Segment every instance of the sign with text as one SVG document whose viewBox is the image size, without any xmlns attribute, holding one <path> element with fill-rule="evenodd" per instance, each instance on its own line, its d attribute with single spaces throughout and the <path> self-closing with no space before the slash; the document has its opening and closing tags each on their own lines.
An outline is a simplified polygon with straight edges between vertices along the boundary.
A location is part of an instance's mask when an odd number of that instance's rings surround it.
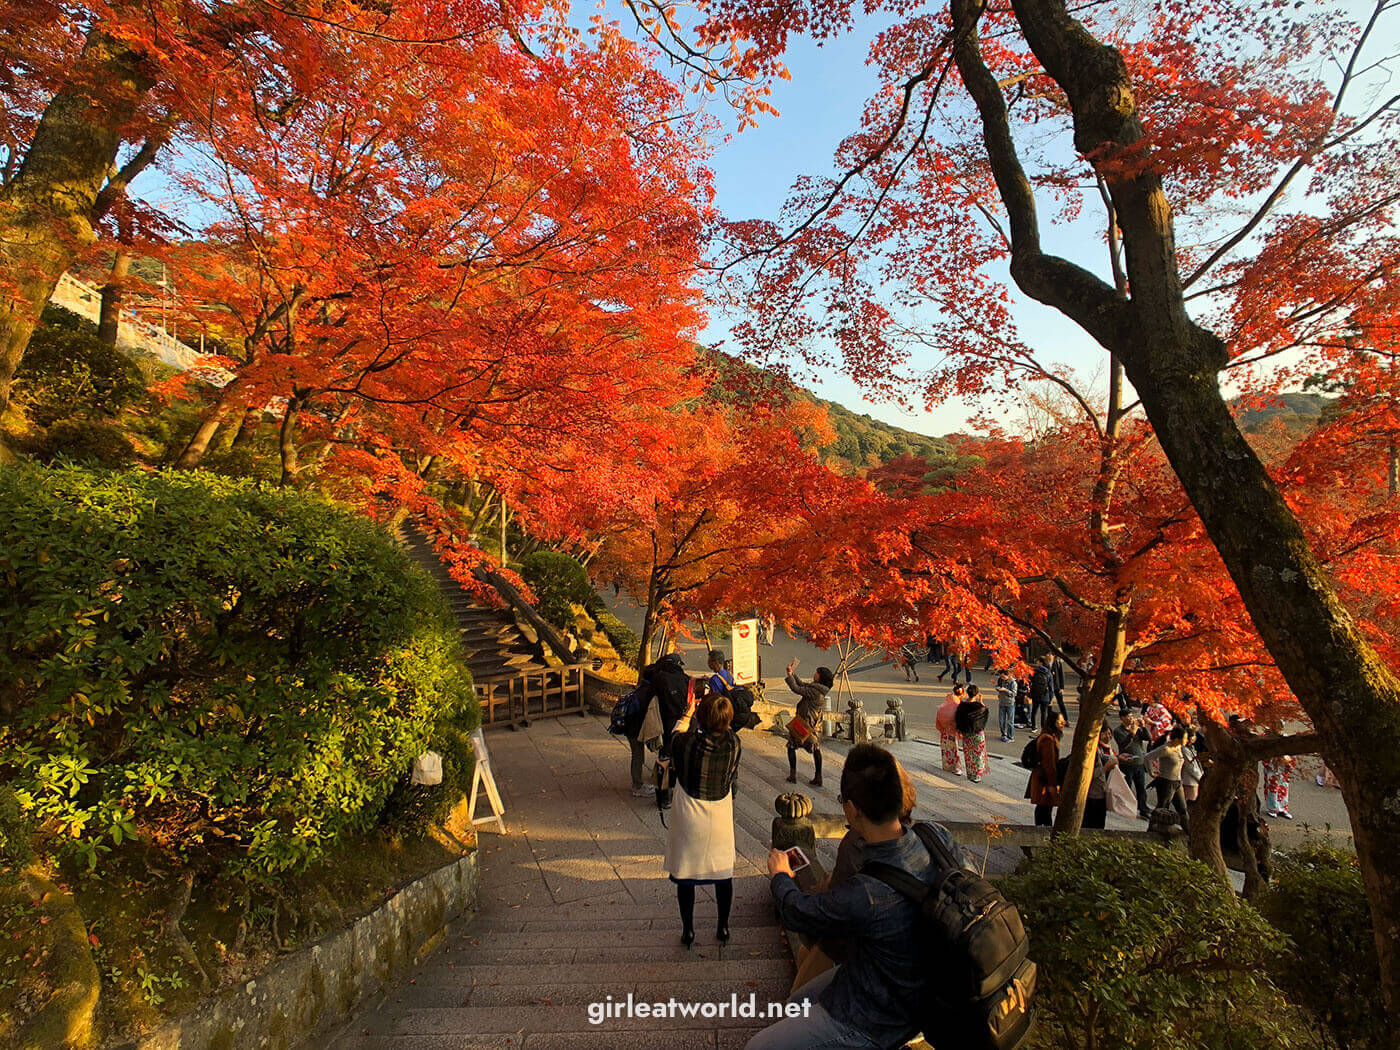
<svg viewBox="0 0 1400 1050">
<path fill-rule="evenodd" d="M 737 685 L 751 685 L 758 680 L 758 620 L 752 618 L 733 622 L 731 631 L 732 671 Z"/>
</svg>

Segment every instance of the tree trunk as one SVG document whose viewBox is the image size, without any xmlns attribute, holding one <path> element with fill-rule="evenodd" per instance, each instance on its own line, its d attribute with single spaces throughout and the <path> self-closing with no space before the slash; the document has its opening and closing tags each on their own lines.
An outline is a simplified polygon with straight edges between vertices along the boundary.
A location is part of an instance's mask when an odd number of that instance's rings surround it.
<svg viewBox="0 0 1400 1050">
<path fill-rule="evenodd" d="M 244 413 L 230 444 L 230 448 L 240 448 L 250 443 L 256 435 L 262 421 L 263 409 L 259 406 L 250 405 L 245 407 Z"/>
<path fill-rule="evenodd" d="M 0 283 L 6 294 L 0 298 L 0 413 L 8 406 L 13 378 L 27 348 L 30 336 L 63 273 L 72 265 L 80 251 L 95 241 L 93 212 L 101 190 L 115 164 L 122 137 L 121 132 L 151 85 L 139 55 L 99 30 L 91 31 L 69 81 L 59 89 L 45 108 L 20 170 L 0 194 Z"/>
<path fill-rule="evenodd" d="M 499 526 L 500 562 L 503 569 L 507 566 L 507 529 L 509 517 L 509 509 L 503 497 L 500 504 Z"/>
<path fill-rule="evenodd" d="M 1228 867 L 1224 857 L 1221 839 L 1221 823 L 1236 795 L 1241 773 L 1248 761 L 1239 739 L 1222 727 L 1208 722 L 1203 725 L 1211 760 L 1200 782 L 1197 800 L 1193 806 L 1188 839 L 1191 856 L 1211 867 L 1226 886 L 1231 885 Z"/>
<path fill-rule="evenodd" d="M 1125 609 L 1115 609 L 1106 615 L 1104 637 L 1091 687 L 1081 701 L 1078 720 L 1075 726 L 1066 778 L 1061 788 L 1061 801 L 1055 817 L 1053 835 L 1078 835 L 1081 829 L 1088 791 L 1091 784 L 1095 756 L 1103 720 L 1115 691 L 1126 654 L 1127 613 Z"/>
<path fill-rule="evenodd" d="M 469 532 L 475 537 L 479 534 L 480 528 L 483 524 L 489 521 L 489 513 L 496 494 L 494 487 L 488 487 L 482 499 L 481 504 L 471 516 Z"/>
<path fill-rule="evenodd" d="M 1243 895 L 1247 900 L 1254 900 L 1268 884 L 1268 875 L 1264 868 L 1264 861 L 1271 848 L 1266 827 L 1259 815 L 1256 790 L 1251 790 L 1244 796 L 1238 798 L 1238 820 L 1236 826 L 1236 846 L 1244 876 Z M 1255 853 L 1256 847 L 1249 839 L 1249 829 L 1251 817 L 1260 824 L 1260 853 Z"/>
<path fill-rule="evenodd" d="M 657 617 L 662 595 L 661 587 L 654 570 L 648 582 L 647 601 L 643 621 L 637 660 L 637 670 L 639 674 L 650 661 L 650 654 L 656 631 Z"/>
<path fill-rule="evenodd" d="M 207 410 L 198 427 L 174 464 L 175 469 L 194 469 L 199 465 L 207 451 L 219 427 L 234 408 L 238 399 L 239 380 L 234 378 L 221 392 L 217 400 Z"/>
<path fill-rule="evenodd" d="M 655 611 L 649 603 L 645 611 L 636 663 L 638 674 L 648 664 L 650 651 L 656 629 Z"/>
<path fill-rule="evenodd" d="M 1197 800 L 1192 807 L 1189 846 L 1192 857 L 1212 867 L 1226 885 L 1231 885 L 1221 840 L 1221 823 L 1231 804 L 1237 797 L 1242 776 L 1251 766 L 1267 759 L 1287 754 L 1299 755 L 1316 753 L 1321 745 L 1321 736 L 1311 732 L 1283 736 L 1241 737 L 1210 721 L 1204 721 L 1203 726 L 1211 760 L 1201 781 Z M 1248 875 L 1249 858 L 1242 858 Z M 1245 848 L 1249 848 L 1246 833 Z"/>
<path fill-rule="evenodd" d="M 123 249 L 118 249 L 106 282 L 101 291 L 101 302 L 97 338 L 107 346 L 114 349 L 117 347 L 121 310 L 124 296 L 125 284 L 132 259 L 131 255 Z"/>
<path fill-rule="evenodd" d="M 1373 914 L 1385 993 L 1392 1012 L 1400 1016 L 1400 867 L 1393 862 L 1400 854 L 1400 684 L 1373 652 L 1341 604 L 1291 512 L 1235 424 L 1212 373 L 1178 376 L 1156 367 L 1131 376 L 1165 450 L 1217 548 L 1273 658 L 1315 726 L 1327 741 L 1327 757 L 1342 786 Z"/>
<path fill-rule="evenodd" d="M 294 392 L 288 402 L 279 433 L 279 447 L 282 470 L 279 487 L 295 486 L 299 469 L 296 427 L 300 410 L 305 401 L 306 392 Z"/>
<path fill-rule="evenodd" d="M 1015 151 L 1003 94 L 981 57 L 975 28 L 984 7 L 972 0 L 950 0 L 959 35 L 953 50 L 963 80 L 977 104 L 989 160 L 1009 217 L 1012 277 L 1026 294 L 1064 313 L 1121 360 L 1162 447 L 1224 562 L 1271 656 L 1326 743 L 1326 755 L 1343 788 L 1372 913 L 1387 1011 L 1400 1024 L 1400 837 L 1400 682 L 1380 661 L 1340 602 L 1293 514 L 1237 426 L 1220 391 L 1219 373 L 1229 361 L 1225 345 L 1189 317 L 1177 257 L 1171 211 L 1159 172 L 1149 164 L 1121 162 L 1125 156 L 1140 157 L 1145 136 L 1125 61 L 1070 15 L 1063 0 L 1013 0 L 1012 7 L 1025 38 L 1050 77 L 1065 91 L 1074 119 L 1074 146 L 1107 182 L 1125 248 L 1131 298 L 1126 303 L 1098 276 L 1041 248 L 1033 191 Z"/>
</svg>

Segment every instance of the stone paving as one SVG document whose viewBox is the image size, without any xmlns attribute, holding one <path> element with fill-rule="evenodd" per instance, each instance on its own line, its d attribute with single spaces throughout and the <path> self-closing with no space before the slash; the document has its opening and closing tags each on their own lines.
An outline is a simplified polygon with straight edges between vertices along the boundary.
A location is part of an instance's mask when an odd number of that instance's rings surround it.
<svg viewBox="0 0 1400 1050">
<path fill-rule="evenodd" d="M 525 732 L 493 731 L 486 737 L 506 808 L 506 835 L 483 829 L 480 838 L 483 884 L 478 913 L 455 924 L 442 948 L 380 1004 L 351 1021 L 332 1044 L 338 1050 L 475 1050 L 482 1047 L 629 1047 L 741 1047 L 760 1024 L 750 1019 L 613 1019 L 590 1024 L 586 1004 L 622 997 L 718 1002 L 753 992 L 760 1002 L 784 999 L 794 972 L 769 904 L 765 864 L 775 796 L 789 789 L 783 736 L 745 731 L 736 810 L 737 859 L 731 945 L 720 947 L 714 941 L 713 895 L 702 889 L 696 906 L 696 946 L 683 949 L 673 887 L 661 869 L 665 833 L 653 801 L 631 798 L 626 742 L 606 734 L 606 720 L 592 716 L 537 721 Z M 921 797 L 916 815 L 935 819 L 1028 822 L 1031 807 L 1020 798 L 1026 773 L 997 759 L 978 786 L 940 772 L 938 748 L 911 740 L 890 746 L 914 777 Z M 835 812 L 844 744 L 832 741 L 825 750 L 825 787 L 811 787 L 811 757 L 800 756 L 801 791 L 813 796 L 817 811 Z M 988 870 L 1010 870 L 1020 851 L 993 847 L 986 853 Z M 818 851 L 830 865 L 836 840 L 824 840 Z"/>
</svg>

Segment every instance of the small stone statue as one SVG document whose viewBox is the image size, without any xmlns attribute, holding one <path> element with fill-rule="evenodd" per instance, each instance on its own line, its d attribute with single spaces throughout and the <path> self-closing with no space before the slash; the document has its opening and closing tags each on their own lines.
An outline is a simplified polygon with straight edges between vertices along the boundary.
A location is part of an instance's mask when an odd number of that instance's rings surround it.
<svg viewBox="0 0 1400 1050">
<path fill-rule="evenodd" d="M 816 842 L 814 829 L 810 816 L 813 807 L 811 798 L 799 793 L 785 793 L 775 798 L 775 808 L 777 815 L 771 825 L 771 841 L 775 848 L 784 849 L 799 845 L 810 857 L 815 857 Z"/>
<path fill-rule="evenodd" d="M 848 703 L 849 729 L 849 739 L 852 745 L 870 743 L 868 719 L 864 712 L 862 700 L 852 698 Z"/>
<path fill-rule="evenodd" d="M 891 728 L 894 739 L 898 741 L 905 741 L 907 737 L 906 715 L 903 709 L 902 699 L 898 697 L 892 697 L 887 700 L 886 715 L 890 716 L 887 720 L 887 733 Z"/>
</svg>

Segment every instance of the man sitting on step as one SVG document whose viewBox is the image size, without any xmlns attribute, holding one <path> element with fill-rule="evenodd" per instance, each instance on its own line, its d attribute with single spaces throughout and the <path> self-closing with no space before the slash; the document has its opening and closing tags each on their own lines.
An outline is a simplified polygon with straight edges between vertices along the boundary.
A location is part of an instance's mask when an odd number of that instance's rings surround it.
<svg viewBox="0 0 1400 1050">
<path fill-rule="evenodd" d="M 752 1037 L 746 1050 L 804 1050 L 808 1048 L 879 1050 L 900 1047 L 918 1032 L 915 1007 L 925 992 L 923 971 L 916 950 L 917 906 L 876 877 L 860 873 L 825 893 L 805 894 L 794 881 L 787 853 L 774 849 L 767 860 L 772 892 L 783 927 L 820 940 L 843 939 L 847 948 L 844 962 L 809 981 L 794 992 L 789 1002 L 810 1004 L 803 1016 L 784 1019 Z M 925 882 L 932 882 L 939 870 L 922 842 L 901 821 L 905 793 L 896 759 L 887 751 L 871 744 L 852 747 L 842 771 L 840 799 L 849 827 L 864 840 L 862 863 L 881 862 L 904 870 Z M 946 829 L 933 825 L 956 859 L 962 856 Z"/>
</svg>

